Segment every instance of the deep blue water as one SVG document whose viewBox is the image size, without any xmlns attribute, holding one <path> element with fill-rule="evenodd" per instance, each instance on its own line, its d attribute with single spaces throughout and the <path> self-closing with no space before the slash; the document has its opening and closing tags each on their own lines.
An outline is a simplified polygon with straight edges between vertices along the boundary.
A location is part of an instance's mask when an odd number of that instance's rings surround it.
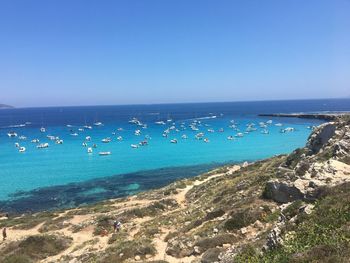
<svg viewBox="0 0 350 263">
<path fill-rule="evenodd" d="M 277 113 L 335 111 L 350 111 L 350 100 L 326 100 L 214 103 L 154 105 L 105 106 L 7 109 L 0 111 L 0 209 L 11 211 L 37 210 L 72 206 L 99 201 L 107 198 L 118 197 L 161 186 L 180 178 L 197 175 L 222 164 L 256 160 L 291 151 L 304 145 L 311 131 L 306 127 L 321 124 L 320 120 L 309 120 L 294 118 L 274 118 L 258 117 L 258 113 Z M 87 148 L 82 146 L 86 136 L 91 136 L 91 142 L 87 142 L 88 147 L 97 144 L 92 154 L 87 154 Z M 30 142 L 37 137 L 41 143 L 47 142 L 51 145 L 45 149 L 37 149 L 36 144 Z M 61 146 L 48 139 L 47 135 L 59 136 L 64 142 Z M 128 122 L 133 116 L 147 126 L 147 129 Z M 147 138 L 148 145 L 134 149 L 129 145 L 137 144 Z M 254 123 L 257 130 L 245 134 L 248 123 Z M 243 132 L 244 137 L 228 141 L 227 136 L 233 136 Z M 209 142 L 195 139 L 195 135 L 204 132 L 203 138 L 207 138 Z M 273 122 L 262 129 L 258 122 L 267 122 L 270 118 Z M 15 146 L 16 142 L 27 149 L 21 154 Z M 289 127 L 295 128 L 294 132 L 281 133 L 280 130 Z M 109 151 L 113 154 L 107 156 L 98 156 L 99 151 Z M 162 136 L 163 131 L 173 126 L 167 138 Z M 19 135 L 15 138 L 9 138 L 7 133 L 13 131 Z M 194 131 L 188 126 L 195 121 L 198 130 Z M 92 125 L 93 129 L 78 130 L 85 125 Z M 111 143 L 102 143 L 101 139 L 111 137 Z M 93 122 L 102 122 L 104 126 L 93 126 Z M 165 121 L 166 125 L 156 125 L 156 121 Z M 134 133 L 138 128 L 142 132 L 138 137 Z M 237 128 L 229 128 L 233 120 Z M 179 143 L 175 144 L 169 141 L 176 138 Z M 116 140 L 117 136 L 123 136 L 123 141 Z M 45 133 L 40 132 L 41 127 L 47 128 Z M 25 140 L 18 140 L 21 135 L 28 138 Z M 189 139 L 180 139 L 185 133 Z M 25 123 L 25 127 L 13 127 Z M 260 133 L 266 129 L 268 134 Z M 284 126 L 275 126 L 279 122 Z M 79 136 L 71 136 L 75 132 Z M 222 128 L 225 132 L 218 132 Z"/>
</svg>

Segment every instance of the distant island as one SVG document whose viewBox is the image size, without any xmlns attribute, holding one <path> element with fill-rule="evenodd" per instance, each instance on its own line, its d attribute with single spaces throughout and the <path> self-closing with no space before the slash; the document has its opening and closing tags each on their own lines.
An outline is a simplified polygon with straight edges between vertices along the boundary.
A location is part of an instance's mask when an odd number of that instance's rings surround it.
<svg viewBox="0 0 350 263">
<path fill-rule="evenodd" d="M 6 109 L 15 108 L 12 106 L 4 104 L 0 104 L 0 109 Z"/>
</svg>

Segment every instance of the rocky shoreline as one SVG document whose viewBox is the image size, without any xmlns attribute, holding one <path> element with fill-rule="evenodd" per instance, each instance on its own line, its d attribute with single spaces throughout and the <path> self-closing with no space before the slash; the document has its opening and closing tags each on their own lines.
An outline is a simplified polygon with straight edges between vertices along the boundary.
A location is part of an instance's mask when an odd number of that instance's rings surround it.
<svg viewBox="0 0 350 263">
<path fill-rule="evenodd" d="M 268 117 L 279 117 L 296 118 L 315 119 L 330 121 L 336 120 L 337 118 L 349 115 L 349 113 L 345 112 L 338 112 L 336 113 L 282 113 L 264 114 L 260 114 L 257 116 Z"/>
<path fill-rule="evenodd" d="M 8 239 L 0 244 L 0 262 L 99 262 L 103 263 L 116 262 L 186 262 L 191 263 L 230 262 L 347 262 L 350 255 L 350 165 L 350 115 L 327 116 L 331 121 L 323 124 L 314 129 L 305 147 L 296 150 L 288 155 L 282 155 L 249 164 L 226 166 L 196 177 L 177 181 L 165 187 L 126 198 L 110 200 L 93 205 L 67 210 L 40 213 L 11 218 L 1 218 L 0 228 L 7 227 Z M 112 225 L 116 219 L 123 223 L 121 231 L 114 233 Z"/>
</svg>

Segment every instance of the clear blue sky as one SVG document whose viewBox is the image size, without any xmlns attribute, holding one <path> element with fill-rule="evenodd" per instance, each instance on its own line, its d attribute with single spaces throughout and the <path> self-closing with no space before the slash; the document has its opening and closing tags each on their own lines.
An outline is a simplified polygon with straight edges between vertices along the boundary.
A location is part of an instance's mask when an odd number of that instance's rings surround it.
<svg viewBox="0 0 350 263">
<path fill-rule="evenodd" d="M 123 1 L 53 0 L 0 0 L 0 102 L 18 106 L 81 105 L 186 102 L 313 98 L 350 97 L 350 0 L 274 0 L 230 1 L 180 0 L 127 0 Z"/>
</svg>

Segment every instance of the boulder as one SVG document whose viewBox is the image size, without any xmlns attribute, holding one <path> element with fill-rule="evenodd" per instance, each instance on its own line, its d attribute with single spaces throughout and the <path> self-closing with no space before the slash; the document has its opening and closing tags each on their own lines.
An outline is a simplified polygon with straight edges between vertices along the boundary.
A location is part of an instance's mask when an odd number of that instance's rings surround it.
<svg viewBox="0 0 350 263">
<path fill-rule="evenodd" d="M 300 188 L 296 187 L 293 183 L 284 182 L 280 182 L 276 180 L 275 180 L 267 182 L 265 187 L 264 196 L 267 198 L 272 199 L 277 202 L 282 203 L 287 203 L 295 200 L 302 199 L 303 199 L 304 195 Z"/>
</svg>

